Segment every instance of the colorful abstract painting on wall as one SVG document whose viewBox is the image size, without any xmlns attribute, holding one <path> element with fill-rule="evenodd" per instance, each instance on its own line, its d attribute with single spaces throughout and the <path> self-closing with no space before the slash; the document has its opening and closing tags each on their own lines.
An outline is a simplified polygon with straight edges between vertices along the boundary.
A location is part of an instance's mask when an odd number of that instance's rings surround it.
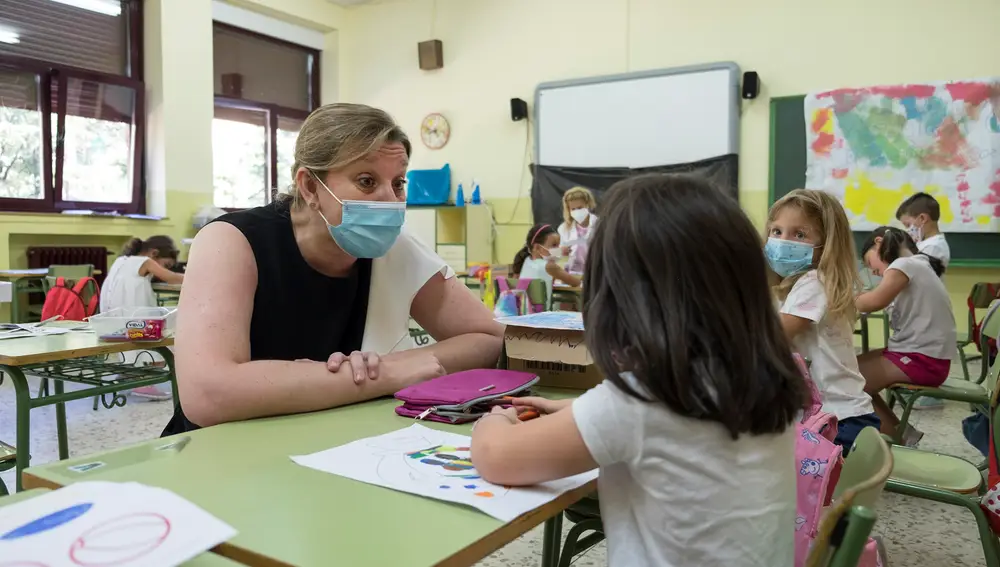
<svg viewBox="0 0 1000 567">
<path fill-rule="evenodd" d="M 947 232 L 1000 232 L 1000 82 L 999 78 L 963 81 L 833 90 L 808 95 L 804 103 L 807 143 L 807 187 L 824 190 L 837 196 L 845 208 L 855 230 L 866 230 L 894 222 L 896 208 L 908 196 L 918 192 L 933 194 L 942 206 L 941 228 Z"/>
</svg>

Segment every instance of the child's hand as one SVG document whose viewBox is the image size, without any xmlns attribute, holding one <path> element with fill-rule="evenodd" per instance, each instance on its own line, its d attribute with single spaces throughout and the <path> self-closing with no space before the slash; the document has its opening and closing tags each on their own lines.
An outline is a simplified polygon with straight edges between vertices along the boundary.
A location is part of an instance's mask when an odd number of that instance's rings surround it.
<svg viewBox="0 0 1000 567">
<path fill-rule="evenodd" d="M 564 400 L 550 400 L 540 397 L 522 397 L 512 399 L 513 406 L 521 413 L 534 410 L 542 414 L 549 414 L 554 413 L 571 405 L 572 400 L 568 399 Z"/>
</svg>

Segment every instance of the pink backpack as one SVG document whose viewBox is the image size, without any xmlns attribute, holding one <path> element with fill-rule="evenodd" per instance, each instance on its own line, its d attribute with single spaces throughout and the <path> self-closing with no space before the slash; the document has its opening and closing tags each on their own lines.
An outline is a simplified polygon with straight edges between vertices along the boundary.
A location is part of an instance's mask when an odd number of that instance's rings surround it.
<svg viewBox="0 0 1000 567">
<path fill-rule="evenodd" d="M 507 277 L 499 276 L 496 280 L 499 292 L 497 302 L 498 306 L 502 301 L 509 302 L 514 301 L 516 305 L 516 313 L 512 313 L 518 315 L 543 312 L 545 309 L 544 303 L 533 303 L 529 295 L 529 287 L 531 283 L 538 280 L 528 279 L 518 279 L 514 289 L 510 288 Z M 508 299 L 511 295 L 515 299 Z"/>
<path fill-rule="evenodd" d="M 837 420 L 835 416 L 821 411 L 821 398 L 803 360 L 795 354 L 796 361 L 806 379 L 811 392 L 811 404 L 805 410 L 802 422 L 796 425 L 797 432 L 795 450 L 797 477 L 797 497 L 795 527 L 795 567 L 804 567 L 812 542 L 816 537 L 824 507 L 830 504 L 843 464 L 842 447 L 833 443 L 837 433 Z M 858 565 L 862 567 L 882 567 L 875 540 L 869 539 Z"/>
</svg>

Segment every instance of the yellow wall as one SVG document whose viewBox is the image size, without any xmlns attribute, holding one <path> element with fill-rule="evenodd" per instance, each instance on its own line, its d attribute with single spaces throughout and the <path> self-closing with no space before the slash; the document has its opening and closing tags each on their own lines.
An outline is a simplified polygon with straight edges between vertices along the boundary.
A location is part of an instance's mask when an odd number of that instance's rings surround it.
<svg viewBox="0 0 1000 567">
<path fill-rule="evenodd" d="M 763 81 L 761 97 L 744 105 L 741 123 L 740 200 L 750 217 L 760 226 L 768 208 L 769 98 L 833 87 L 939 80 L 999 75 L 995 23 L 1000 20 L 1000 4 L 994 0 L 963 0 L 962 13 L 976 15 L 962 20 L 961 26 L 944 32 L 940 0 L 845 0 L 832 4 L 786 0 L 476 0 L 410 0 L 366 5 L 349 11 L 349 25 L 341 32 L 341 98 L 380 106 L 391 112 L 415 138 L 421 118 L 429 112 L 442 112 L 452 124 L 450 144 L 438 151 L 426 150 L 418 141 L 413 167 L 437 167 L 449 161 L 458 180 L 478 179 L 500 222 L 498 252 L 501 261 L 509 261 L 520 246 L 530 223 L 529 176 L 525 170 L 526 122 L 510 121 L 508 99 L 516 96 L 531 102 L 539 82 L 730 60 L 759 73 Z M 1000 270 L 953 268 L 947 278 L 961 329 L 965 322 L 964 299 L 973 281 L 1000 280 Z M 416 43 L 433 38 L 444 41 L 444 69 L 426 72 L 417 67 Z"/>
</svg>

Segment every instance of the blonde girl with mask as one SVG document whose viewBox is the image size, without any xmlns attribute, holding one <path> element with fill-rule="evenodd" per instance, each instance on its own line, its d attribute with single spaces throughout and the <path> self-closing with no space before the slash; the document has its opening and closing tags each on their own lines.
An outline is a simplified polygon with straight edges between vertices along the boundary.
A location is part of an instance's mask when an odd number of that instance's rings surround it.
<svg viewBox="0 0 1000 567">
<path fill-rule="evenodd" d="M 584 187 L 574 187 L 565 193 L 562 200 L 564 221 L 558 228 L 558 233 L 563 244 L 563 253 L 570 258 L 565 268 L 571 273 L 583 273 L 588 250 L 588 241 L 591 230 L 599 218 L 592 213 L 596 207 L 596 202 L 592 193 Z"/>
<path fill-rule="evenodd" d="M 796 352 L 811 360 L 811 375 L 822 397 L 823 411 L 834 414 L 840 423 L 835 441 L 849 451 L 858 433 L 866 426 L 879 427 L 880 422 L 874 411 L 871 398 L 865 391 L 866 382 L 860 371 L 854 349 L 853 328 L 856 316 L 854 291 L 861 288 L 857 257 L 848 220 L 840 203 L 828 193 L 814 190 L 794 190 L 770 208 L 767 225 L 767 240 L 764 251 L 771 271 L 772 287 L 779 301 L 782 325 Z"/>
</svg>

